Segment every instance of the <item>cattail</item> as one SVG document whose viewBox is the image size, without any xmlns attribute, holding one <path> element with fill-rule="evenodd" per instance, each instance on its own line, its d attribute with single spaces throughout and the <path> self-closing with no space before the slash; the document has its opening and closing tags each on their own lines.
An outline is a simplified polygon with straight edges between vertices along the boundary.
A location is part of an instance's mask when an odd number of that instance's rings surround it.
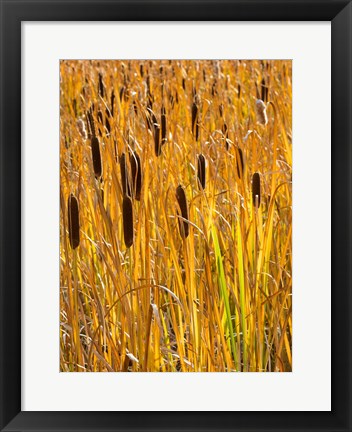
<svg viewBox="0 0 352 432">
<path fill-rule="evenodd" d="M 257 82 L 255 82 L 256 94 L 256 99 L 260 99 L 261 96 L 259 90 Z"/>
<path fill-rule="evenodd" d="M 173 95 L 172 96 L 171 92 L 169 92 L 169 100 L 171 108 L 174 108 L 175 103 L 175 99 Z"/>
<path fill-rule="evenodd" d="M 68 199 L 68 219 L 69 239 L 71 248 L 74 249 L 78 247 L 80 242 L 80 238 L 79 215 L 79 211 L 77 198 L 71 193 Z"/>
<path fill-rule="evenodd" d="M 132 201 L 130 197 L 126 196 L 124 196 L 123 201 L 123 221 L 124 237 L 124 241 L 127 248 L 131 247 L 133 243 L 134 239 L 133 224 L 133 212 Z"/>
<path fill-rule="evenodd" d="M 138 108 L 137 103 L 134 99 L 133 104 L 133 106 L 134 112 L 137 117 L 138 114 Z"/>
<path fill-rule="evenodd" d="M 260 177 L 259 173 L 254 173 L 252 177 L 252 195 L 253 203 L 255 207 L 259 208 L 260 204 L 261 197 L 260 184 Z"/>
<path fill-rule="evenodd" d="M 197 102 L 193 102 L 192 107 L 192 131 L 194 134 L 194 126 L 197 120 L 198 111 L 198 107 L 196 103 Z"/>
<path fill-rule="evenodd" d="M 120 89 L 119 94 L 120 101 L 122 101 L 122 99 L 124 95 L 125 91 L 125 87 L 123 85 Z"/>
<path fill-rule="evenodd" d="M 241 95 L 241 86 L 242 85 L 238 84 L 237 89 L 238 95 L 238 99 L 240 99 Z"/>
<path fill-rule="evenodd" d="M 133 196 L 134 196 L 136 200 L 140 201 L 141 189 L 141 185 L 142 181 L 141 176 L 141 164 L 139 155 L 135 152 L 133 152 L 130 156 L 131 173 L 132 173 Z"/>
<path fill-rule="evenodd" d="M 214 97 L 216 96 L 218 92 L 217 91 L 217 84 L 216 80 L 215 80 L 212 86 L 212 96 Z"/>
<path fill-rule="evenodd" d="M 226 123 L 227 122 L 224 122 L 222 128 L 222 132 L 224 136 L 225 139 L 229 138 L 228 137 L 228 127 Z"/>
<path fill-rule="evenodd" d="M 197 97 L 197 94 L 195 94 L 194 99 L 194 101 L 192 105 L 192 132 L 195 137 L 196 141 L 198 141 L 199 133 L 199 117 L 198 119 L 199 111 L 199 97 Z"/>
<path fill-rule="evenodd" d="M 151 95 L 150 77 L 150 76 L 148 73 L 146 80 L 147 94 L 148 103 L 150 100 L 151 104 L 153 102 L 152 99 L 153 99 Z"/>
<path fill-rule="evenodd" d="M 227 150 L 229 150 L 229 145 L 227 140 L 228 138 L 228 127 L 226 123 L 224 122 L 223 126 L 222 127 L 222 131 L 225 143 L 226 149 Z"/>
<path fill-rule="evenodd" d="M 93 115 L 93 108 L 91 107 L 86 113 L 87 122 L 88 128 L 88 137 L 91 138 L 91 137 L 96 135 L 95 126 Z"/>
<path fill-rule="evenodd" d="M 144 73 L 144 68 L 143 64 L 140 64 L 140 74 L 143 79 Z"/>
<path fill-rule="evenodd" d="M 198 181 L 199 185 L 203 190 L 205 189 L 206 181 L 206 162 L 205 158 L 203 154 L 199 154 L 198 159 L 198 165 L 197 169 Z"/>
<path fill-rule="evenodd" d="M 111 93 L 110 104 L 110 109 L 111 115 L 113 118 L 114 114 L 114 110 L 115 96 L 114 90 L 113 89 Z"/>
<path fill-rule="evenodd" d="M 244 172 L 244 161 L 243 154 L 242 150 L 238 147 L 236 149 L 236 161 L 238 177 L 241 179 Z"/>
<path fill-rule="evenodd" d="M 261 82 L 261 99 L 266 103 L 268 100 L 268 93 L 269 89 L 266 85 L 265 79 L 263 78 Z"/>
<path fill-rule="evenodd" d="M 101 97 L 104 98 L 105 94 L 105 87 L 103 82 L 103 78 L 101 73 L 99 73 L 99 79 L 98 92 Z"/>
<path fill-rule="evenodd" d="M 157 124 L 155 124 L 154 127 L 154 136 L 155 152 L 156 156 L 160 156 L 161 155 L 161 151 L 160 134 L 160 126 Z"/>
<path fill-rule="evenodd" d="M 77 127 L 82 138 L 85 140 L 87 139 L 87 133 L 84 122 L 80 117 L 77 121 Z"/>
<path fill-rule="evenodd" d="M 220 117 L 223 117 L 223 106 L 222 102 L 219 106 L 219 111 Z"/>
<path fill-rule="evenodd" d="M 161 111 L 161 143 L 162 145 L 166 143 L 167 139 L 166 134 L 167 136 L 166 127 L 166 111 L 164 106 L 162 106 Z"/>
<path fill-rule="evenodd" d="M 187 221 L 188 219 L 188 211 L 187 202 L 184 190 L 181 185 L 179 185 L 176 190 L 176 197 L 181 213 L 183 220 L 179 219 L 179 226 L 180 234 L 183 239 L 187 238 L 189 234 L 189 225 Z"/>
<path fill-rule="evenodd" d="M 266 107 L 264 103 L 261 99 L 257 99 L 256 104 L 256 108 L 257 118 L 259 123 L 265 126 L 268 122 L 267 114 L 266 111 Z"/>
<path fill-rule="evenodd" d="M 147 107 L 147 113 L 146 115 L 148 127 L 149 130 L 153 130 L 155 125 L 158 123 L 156 117 L 154 113 L 150 107 Z"/>
<path fill-rule="evenodd" d="M 93 163 L 93 167 L 96 179 L 100 178 L 102 174 L 102 168 L 101 157 L 99 140 L 95 135 L 91 140 L 92 159 Z"/>
<path fill-rule="evenodd" d="M 101 110 L 98 110 L 97 114 L 98 122 L 98 131 L 100 136 L 102 136 L 102 128 L 99 126 L 103 126 L 103 114 Z"/>
<path fill-rule="evenodd" d="M 126 162 L 126 158 L 125 153 L 122 153 L 119 159 L 120 166 L 121 178 L 123 193 L 124 197 L 126 195 L 131 196 L 130 186 L 128 176 L 128 174 Z"/>
<path fill-rule="evenodd" d="M 184 91 L 186 88 L 186 82 L 184 77 L 182 80 L 182 85 Z"/>
<path fill-rule="evenodd" d="M 73 105 L 73 109 L 75 117 L 77 117 L 77 102 L 76 98 L 73 98 L 73 102 L 72 100 Z"/>
</svg>

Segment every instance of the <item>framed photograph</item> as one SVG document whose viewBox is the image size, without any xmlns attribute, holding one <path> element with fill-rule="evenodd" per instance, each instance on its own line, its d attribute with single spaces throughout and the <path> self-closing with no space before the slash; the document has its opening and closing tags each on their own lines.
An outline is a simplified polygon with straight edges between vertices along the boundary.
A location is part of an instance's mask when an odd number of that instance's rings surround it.
<svg viewBox="0 0 352 432">
<path fill-rule="evenodd" d="M 1 336 L 0 340 L 1 430 L 305 430 L 351 431 L 351 298 L 350 292 L 351 190 L 351 1 L 347 1 L 203 2 L 156 1 L 22 2 L 1 0 Z"/>
</svg>

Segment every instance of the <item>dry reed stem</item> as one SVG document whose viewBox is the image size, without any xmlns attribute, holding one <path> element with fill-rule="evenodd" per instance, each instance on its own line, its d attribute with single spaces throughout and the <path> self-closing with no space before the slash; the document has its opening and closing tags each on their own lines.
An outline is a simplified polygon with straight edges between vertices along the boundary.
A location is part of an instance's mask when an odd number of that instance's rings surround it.
<svg viewBox="0 0 352 432">
<path fill-rule="evenodd" d="M 125 153 L 122 153 L 119 158 L 120 169 L 121 175 L 121 181 L 122 185 L 123 195 L 131 196 L 131 192 L 128 175 L 128 171 L 126 161 L 126 157 Z"/>
</svg>

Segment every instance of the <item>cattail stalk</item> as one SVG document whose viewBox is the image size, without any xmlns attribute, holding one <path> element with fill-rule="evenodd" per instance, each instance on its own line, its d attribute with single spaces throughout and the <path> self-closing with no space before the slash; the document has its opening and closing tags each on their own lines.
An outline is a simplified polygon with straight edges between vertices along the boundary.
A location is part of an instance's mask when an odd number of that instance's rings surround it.
<svg viewBox="0 0 352 432">
<path fill-rule="evenodd" d="M 179 207 L 181 211 L 182 221 L 179 217 L 179 229 L 181 237 L 184 239 L 188 237 L 189 233 L 188 214 L 188 209 L 187 202 L 185 194 L 183 187 L 179 185 L 176 190 L 176 197 Z"/>
<path fill-rule="evenodd" d="M 79 215 L 79 211 L 77 198 L 71 193 L 68 199 L 68 219 L 69 239 L 70 245 L 72 249 L 76 249 L 80 243 L 80 236 Z"/>
<path fill-rule="evenodd" d="M 128 173 L 125 153 L 122 153 L 120 157 L 119 158 L 120 169 L 121 175 L 121 179 L 122 185 L 123 195 L 131 196 L 130 184 L 129 183 Z"/>
</svg>

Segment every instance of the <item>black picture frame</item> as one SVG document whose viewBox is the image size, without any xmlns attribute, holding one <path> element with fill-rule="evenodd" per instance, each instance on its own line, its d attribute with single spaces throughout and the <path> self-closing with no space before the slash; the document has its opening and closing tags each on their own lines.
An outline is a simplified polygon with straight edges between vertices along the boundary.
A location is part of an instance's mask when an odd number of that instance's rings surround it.
<svg viewBox="0 0 352 432">
<path fill-rule="evenodd" d="M 352 431 L 351 412 L 351 346 L 351 209 L 351 146 L 352 12 L 351 1 L 339 0 L 191 0 L 186 2 L 181 0 L 70 1 L 60 0 L 0 0 L 1 28 L 1 80 L 0 84 L 1 106 L 0 129 L 1 133 L 0 178 L 1 191 L 0 222 L 1 235 L 0 260 L 1 271 L 0 364 L 0 431 L 68 430 L 107 431 L 265 431 Z M 332 412 L 27 412 L 21 411 L 21 21 L 125 21 L 147 20 L 242 21 L 331 21 L 332 39 L 332 264 Z M 317 172 L 312 175 L 316 178 L 325 173 Z"/>
</svg>

